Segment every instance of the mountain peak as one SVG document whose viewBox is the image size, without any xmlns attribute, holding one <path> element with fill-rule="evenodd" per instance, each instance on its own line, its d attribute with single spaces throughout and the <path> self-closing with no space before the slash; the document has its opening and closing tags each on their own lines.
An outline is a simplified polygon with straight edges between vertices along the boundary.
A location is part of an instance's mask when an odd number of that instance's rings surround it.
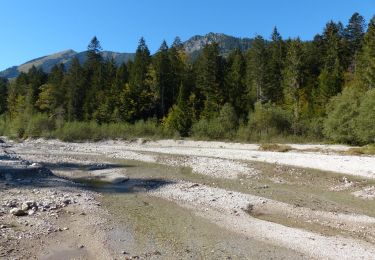
<svg viewBox="0 0 375 260">
<path fill-rule="evenodd" d="M 252 39 L 246 38 L 239 38 L 220 33 L 209 32 L 205 35 L 195 35 L 183 43 L 184 48 L 191 59 L 195 59 L 199 54 L 205 45 L 215 42 L 218 43 L 220 50 L 220 54 L 226 56 L 231 51 L 238 48 L 244 51 L 250 48 L 252 43 Z M 0 72 L 0 77 L 9 78 L 13 78 L 18 76 L 20 72 L 28 72 L 31 67 L 34 66 L 41 69 L 45 72 L 50 72 L 53 67 L 58 64 L 63 64 L 68 68 L 71 63 L 73 58 L 77 58 L 81 64 L 85 62 L 87 54 L 87 51 L 77 52 L 71 49 L 66 50 L 41 57 L 29 61 L 19 66 L 14 66 L 5 70 Z M 134 53 L 121 53 L 109 51 L 104 51 L 99 54 L 105 59 L 113 59 L 118 66 L 122 63 L 134 58 Z"/>
<path fill-rule="evenodd" d="M 199 51 L 201 51 L 205 45 L 215 42 L 219 44 L 220 51 L 222 55 L 226 55 L 232 50 L 238 48 L 244 51 L 250 48 L 252 43 L 252 39 L 248 38 L 239 38 L 227 35 L 223 33 L 216 33 L 210 32 L 203 36 L 201 35 L 196 35 L 192 37 L 184 43 L 184 47 L 187 53 L 194 57 L 198 55 Z"/>
</svg>

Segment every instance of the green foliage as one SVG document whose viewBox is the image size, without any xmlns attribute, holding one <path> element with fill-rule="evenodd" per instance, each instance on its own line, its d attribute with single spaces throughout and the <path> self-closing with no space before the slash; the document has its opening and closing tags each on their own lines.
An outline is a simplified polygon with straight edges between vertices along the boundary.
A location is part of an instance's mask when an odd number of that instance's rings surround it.
<svg viewBox="0 0 375 260">
<path fill-rule="evenodd" d="M 300 93 L 303 82 L 304 77 L 303 72 L 303 57 L 302 44 L 300 40 L 296 39 L 291 42 L 289 47 L 286 58 L 286 65 L 284 71 L 284 77 L 283 81 L 284 85 L 284 98 L 285 106 L 289 108 L 293 113 L 296 120 L 299 118 L 300 112 Z"/>
<path fill-rule="evenodd" d="M 6 112 L 7 108 L 7 104 L 8 88 L 8 81 L 6 79 L 0 78 L 0 115 Z"/>
<path fill-rule="evenodd" d="M 360 81 L 362 85 L 365 90 L 375 88 L 375 15 L 371 20 L 368 26 L 368 29 L 364 37 L 363 41 L 363 45 L 360 53 L 358 59 L 358 64 L 356 74 L 357 77 Z"/>
<path fill-rule="evenodd" d="M 246 83 L 245 79 L 246 73 L 246 63 L 245 58 L 243 54 L 239 49 L 235 49 L 228 57 L 228 71 L 226 75 L 225 81 L 226 85 L 226 91 L 227 91 L 226 95 L 230 104 L 232 104 L 238 115 L 242 116 L 246 115 L 245 111 L 247 111 L 248 107 L 246 96 Z"/>
<path fill-rule="evenodd" d="M 270 103 L 263 104 L 259 102 L 256 102 L 254 112 L 249 113 L 249 119 L 248 126 L 250 131 L 253 131 L 259 135 L 259 137 L 265 136 L 285 134 L 291 132 L 292 120 L 292 116 L 290 113 L 275 105 Z"/>
<path fill-rule="evenodd" d="M 38 113 L 34 115 L 29 119 L 29 120 L 26 128 L 23 137 L 49 137 L 51 134 L 55 129 L 55 121 L 47 115 L 45 114 Z"/>
<path fill-rule="evenodd" d="M 222 58 L 219 54 L 219 47 L 217 43 L 213 43 L 205 46 L 198 62 L 197 71 L 197 79 L 196 83 L 201 92 L 204 96 L 204 104 L 203 115 L 208 118 L 212 117 L 220 111 L 220 107 L 224 104 L 225 96 L 223 86 L 223 81 L 224 77 L 223 72 L 223 63 Z"/>
<path fill-rule="evenodd" d="M 288 65 L 288 61 L 284 61 L 286 57 L 285 44 L 283 40 L 276 27 L 275 27 L 272 33 L 271 37 L 272 41 L 269 46 L 270 56 L 268 64 L 269 68 L 269 73 L 270 75 L 268 84 L 265 95 L 268 97 L 271 102 L 277 103 L 281 103 L 283 99 L 283 92 L 282 83 L 284 66 Z"/>
<path fill-rule="evenodd" d="M 27 73 L 23 72 L 12 82 L 0 79 L 0 132 L 17 138 L 34 137 L 58 137 L 65 140 L 97 140 L 107 138 L 119 138 L 192 136 L 196 138 L 243 140 L 247 141 L 318 140 L 353 143 L 374 143 L 374 95 L 372 91 L 375 87 L 375 17 L 371 21 L 364 35 L 364 18 L 355 12 L 345 28 L 341 23 L 328 22 L 321 36 L 317 34 L 312 41 L 283 40 L 275 27 L 270 40 L 258 36 L 251 40 L 232 41 L 225 43 L 216 43 L 213 36 L 200 52 L 195 52 L 194 59 L 185 52 L 184 46 L 178 36 L 170 48 L 164 41 L 155 55 L 151 55 L 143 37 L 139 42 L 134 60 L 118 66 L 113 59 L 104 60 L 101 55 L 101 44 L 95 36 L 89 43 L 86 62 L 81 65 L 78 59 L 73 59 L 66 72 L 64 65 L 55 66 L 47 76 L 40 68 L 32 67 Z M 232 51 L 222 55 L 223 49 L 227 50 L 229 45 Z M 252 46 L 243 46 L 246 41 Z M 361 93 L 368 91 L 363 98 Z M 342 93 L 343 85 L 347 86 Z M 244 47 L 248 50 L 245 54 Z"/>
<path fill-rule="evenodd" d="M 267 151 L 282 152 L 287 152 L 293 149 L 292 148 L 292 147 L 288 145 L 282 145 L 270 143 L 265 143 L 260 145 L 259 149 L 263 151 Z"/>
<path fill-rule="evenodd" d="M 238 122 L 235 112 L 234 108 L 229 104 L 225 104 L 221 110 L 219 116 L 211 118 L 212 119 L 203 118 L 193 125 L 192 130 L 192 136 L 199 139 L 205 139 L 203 138 L 214 139 L 232 139 L 236 135 L 236 131 Z"/>
<path fill-rule="evenodd" d="M 173 132 L 168 131 L 158 124 L 156 120 L 151 120 L 145 121 L 141 120 L 136 122 L 135 124 L 121 123 L 113 123 L 100 125 L 95 122 L 66 122 L 63 126 L 52 133 L 52 136 L 65 141 L 82 141 L 91 140 L 114 139 L 127 139 L 143 137 L 152 138 L 160 138 L 173 137 Z"/>
<path fill-rule="evenodd" d="M 265 40 L 260 36 L 258 36 L 254 39 L 252 48 L 248 51 L 247 56 L 247 72 L 246 74 L 248 89 L 247 89 L 250 100 L 253 102 L 257 101 L 266 102 L 270 100 L 270 97 L 266 95 L 271 92 L 267 90 L 267 88 L 269 81 L 269 70 L 268 57 L 269 55 Z"/>
<path fill-rule="evenodd" d="M 323 132 L 326 137 L 332 140 L 337 142 L 352 143 L 356 143 L 358 140 L 356 134 L 356 120 L 359 113 L 359 107 L 362 95 L 362 93 L 355 88 L 351 87 L 346 87 L 342 93 L 332 98 L 327 106 L 327 117 L 324 122 L 324 130 Z"/>
<path fill-rule="evenodd" d="M 359 140 L 364 143 L 375 143 L 375 89 L 373 89 L 367 92 L 366 92 L 363 98 L 359 108 L 357 120 L 356 125 L 356 133 Z"/>
</svg>

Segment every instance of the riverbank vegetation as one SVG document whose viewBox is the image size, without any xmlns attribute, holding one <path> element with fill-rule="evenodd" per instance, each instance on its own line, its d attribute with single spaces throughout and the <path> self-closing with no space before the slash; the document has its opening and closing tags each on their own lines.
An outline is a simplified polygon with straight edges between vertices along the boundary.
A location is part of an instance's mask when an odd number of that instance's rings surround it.
<svg viewBox="0 0 375 260">
<path fill-rule="evenodd" d="M 164 41 L 156 53 L 151 55 L 144 39 L 140 40 L 134 59 L 117 67 L 113 60 L 103 60 L 100 54 L 101 46 L 95 36 L 88 46 L 86 63 L 82 64 L 75 58 L 68 66 L 58 65 L 48 74 L 34 67 L 10 82 L 0 79 L 0 134 L 21 138 L 34 137 L 56 137 L 68 141 L 91 139 L 149 137 L 157 138 L 190 137 L 198 139 L 214 139 L 248 141 L 325 141 L 355 144 L 367 144 L 375 142 L 375 17 L 367 25 L 362 16 L 355 12 L 345 27 L 342 23 L 328 22 L 322 33 L 316 35 L 312 41 L 303 41 L 298 38 L 283 40 L 275 27 L 269 40 L 256 35 L 249 50 L 234 49 L 229 55 L 220 56 L 220 45 L 216 43 L 207 44 L 195 58 L 187 56 L 178 37 L 170 47 Z"/>
</svg>

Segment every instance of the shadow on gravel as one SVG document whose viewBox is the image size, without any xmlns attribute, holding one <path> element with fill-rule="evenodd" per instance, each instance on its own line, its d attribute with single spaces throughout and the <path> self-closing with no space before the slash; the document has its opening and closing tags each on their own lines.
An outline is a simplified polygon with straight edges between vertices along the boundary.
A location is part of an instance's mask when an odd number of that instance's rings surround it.
<svg viewBox="0 0 375 260">
<path fill-rule="evenodd" d="M 133 166 L 114 164 L 90 164 L 68 163 L 43 163 L 43 165 L 38 167 L 34 167 L 23 161 L 5 155 L 0 157 L 0 190 L 10 189 L 14 187 L 35 188 L 72 187 L 93 190 L 104 193 L 130 193 L 145 192 L 156 189 L 162 186 L 173 183 L 172 181 L 155 178 L 133 178 L 121 183 L 110 183 L 94 180 L 90 180 L 83 178 L 73 180 L 69 178 L 56 176 L 52 171 L 67 171 L 84 170 L 91 171 L 107 169 L 105 170 L 133 167 L 137 166 Z M 15 162 L 15 164 L 2 164 L 3 159 L 4 160 Z"/>
</svg>

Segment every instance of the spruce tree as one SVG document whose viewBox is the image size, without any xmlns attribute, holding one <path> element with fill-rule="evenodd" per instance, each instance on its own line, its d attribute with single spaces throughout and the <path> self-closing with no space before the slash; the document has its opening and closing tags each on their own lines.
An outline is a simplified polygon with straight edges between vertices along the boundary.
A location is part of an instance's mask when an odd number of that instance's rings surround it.
<svg viewBox="0 0 375 260">
<path fill-rule="evenodd" d="M 360 82 L 363 88 L 367 90 L 375 88 L 375 15 L 369 23 L 367 31 L 364 37 L 363 44 L 358 60 L 358 69 L 357 67 L 356 75 Z"/>
<path fill-rule="evenodd" d="M 66 92 L 65 101 L 66 119 L 69 121 L 79 120 L 83 120 L 84 117 L 83 112 L 83 106 L 85 98 L 86 92 L 85 88 L 87 83 L 84 75 L 84 71 L 79 62 L 77 58 L 74 58 L 69 69 L 64 78 L 63 83 L 63 87 Z"/>
<path fill-rule="evenodd" d="M 323 37 L 325 52 L 323 59 L 323 67 L 319 77 L 319 92 L 321 105 L 323 105 L 332 97 L 336 95 L 341 92 L 343 83 L 343 50 L 341 32 L 342 29 L 340 24 L 336 24 L 332 21 L 327 24 L 324 32 Z"/>
<path fill-rule="evenodd" d="M 134 60 L 130 67 L 129 82 L 122 91 L 121 100 L 121 112 L 124 119 L 131 122 L 141 119 L 145 119 L 154 115 L 155 98 L 156 94 L 150 79 L 155 70 L 152 68 L 150 52 L 143 37 L 142 37 L 139 42 Z"/>
<path fill-rule="evenodd" d="M 7 108 L 8 89 L 8 80 L 0 77 L 0 115 L 6 112 Z"/>
<path fill-rule="evenodd" d="M 269 80 L 268 65 L 268 54 L 265 40 L 260 36 L 258 36 L 254 39 L 252 48 L 248 51 L 247 65 L 247 72 L 248 90 L 249 96 L 253 103 L 257 101 L 262 102 L 266 102 L 271 99 L 265 94 L 269 94 L 269 91 L 266 89 L 268 85 Z"/>
<path fill-rule="evenodd" d="M 155 56 L 153 62 L 156 75 L 156 87 L 160 101 L 160 103 L 158 111 L 159 117 L 163 117 L 168 111 L 174 102 L 173 98 L 174 98 L 173 84 L 172 79 L 172 72 L 171 63 L 169 55 L 169 49 L 167 44 L 164 40 Z"/>
<path fill-rule="evenodd" d="M 203 116 L 208 118 L 218 114 L 221 106 L 225 103 L 225 95 L 223 87 L 223 69 L 222 67 L 223 63 L 222 58 L 219 53 L 219 46 L 216 42 L 205 46 L 199 61 L 197 72 L 197 86 L 201 91 L 204 96 L 204 107 Z"/>
<path fill-rule="evenodd" d="M 285 66 L 283 79 L 284 87 L 284 98 L 286 106 L 292 110 L 294 115 L 295 120 L 298 120 L 300 113 L 299 109 L 300 103 L 300 92 L 303 82 L 303 55 L 302 44 L 299 38 L 295 40 L 292 40 L 288 49 L 285 62 Z"/>
<path fill-rule="evenodd" d="M 356 12 L 352 16 L 349 21 L 348 25 L 346 26 L 345 31 L 344 37 L 346 42 L 348 60 L 347 61 L 348 65 L 351 65 L 354 61 L 355 57 L 361 48 L 362 43 L 365 32 L 365 22 L 364 18 L 360 14 Z"/>
<path fill-rule="evenodd" d="M 246 96 L 245 78 L 246 70 L 246 62 L 242 52 L 238 49 L 236 49 L 228 56 L 228 70 L 226 74 L 226 90 L 229 103 L 233 106 L 235 110 L 237 115 L 244 117 L 248 114 L 248 106 Z"/>
<path fill-rule="evenodd" d="M 100 42 L 95 35 L 90 42 L 87 47 L 87 58 L 89 63 L 101 60 L 101 56 L 100 53 L 102 50 L 102 48 Z"/>
<path fill-rule="evenodd" d="M 269 47 L 269 79 L 268 86 L 265 90 L 265 96 L 267 96 L 271 102 L 281 104 L 283 95 L 282 84 L 282 72 L 284 64 L 285 56 L 285 50 L 284 43 L 276 27 L 275 27 L 272 34 L 271 38 L 272 40 Z"/>
</svg>

